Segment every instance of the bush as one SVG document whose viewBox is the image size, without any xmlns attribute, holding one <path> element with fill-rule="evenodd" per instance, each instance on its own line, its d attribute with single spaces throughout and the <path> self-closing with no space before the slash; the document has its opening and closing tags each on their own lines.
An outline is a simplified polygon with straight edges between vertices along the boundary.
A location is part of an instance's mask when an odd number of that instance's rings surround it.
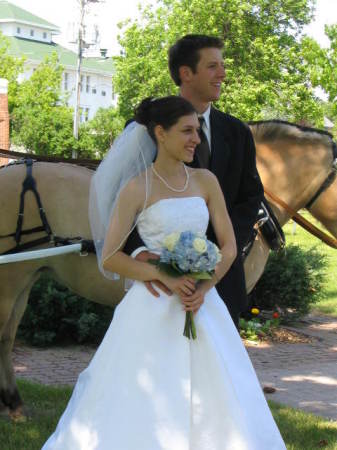
<svg viewBox="0 0 337 450">
<path fill-rule="evenodd" d="M 324 285 L 326 277 L 325 270 L 327 262 L 326 256 L 314 248 L 308 250 L 304 250 L 295 245 L 289 245 L 283 251 L 275 253 L 271 253 L 265 270 L 261 278 L 255 288 L 255 305 L 261 309 L 275 311 L 278 307 L 281 311 L 281 318 L 283 322 L 300 318 L 309 312 L 312 305 L 325 296 L 324 291 Z"/>
<path fill-rule="evenodd" d="M 96 344 L 100 342 L 104 335 L 111 321 L 113 313 L 113 309 L 108 306 L 103 306 L 87 300 L 74 294 L 65 287 L 60 285 L 48 276 L 44 274 L 38 282 L 34 285 L 30 294 L 29 301 L 18 331 L 18 336 L 24 338 L 24 340 L 33 345 L 42 346 L 53 344 L 76 343 L 89 343 Z"/>
</svg>

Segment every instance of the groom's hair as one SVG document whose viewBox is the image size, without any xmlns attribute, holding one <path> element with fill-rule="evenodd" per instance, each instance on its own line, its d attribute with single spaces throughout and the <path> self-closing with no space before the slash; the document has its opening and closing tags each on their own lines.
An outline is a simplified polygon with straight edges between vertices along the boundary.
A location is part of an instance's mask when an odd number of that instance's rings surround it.
<svg viewBox="0 0 337 450">
<path fill-rule="evenodd" d="M 216 48 L 221 49 L 223 48 L 223 44 L 222 40 L 216 37 L 212 36 L 193 34 L 185 35 L 169 48 L 169 68 L 172 79 L 177 86 L 181 86 L 181 81 L 179 73 L 180 66 L 186 66 L 190 67 L 194 74 L 196 72 L 197 65 L 200 59 L 200 55 L 199 51 L 204 48 Z"/>
</svg>

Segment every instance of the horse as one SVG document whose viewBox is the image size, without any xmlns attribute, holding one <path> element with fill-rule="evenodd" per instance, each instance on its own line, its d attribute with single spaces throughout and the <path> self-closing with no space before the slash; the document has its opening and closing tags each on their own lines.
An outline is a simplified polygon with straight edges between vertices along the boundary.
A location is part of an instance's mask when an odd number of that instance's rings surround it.
<svg viewBox="0 0 337 450">
<path fill-rule="evenodd" d="M 55 279 L 78 294 L 93 301 L 108 305 L 116 305 L 124 295 L 124 280 L 111 281 L 103 277 L 98 269 L 95 254 L 84 255 L 71 254 L 0 265 L 0 410 L 3 414 L 18 413 L 22 410 L 22 401 L 16 385 L 14 372 L 11 359 L 11 353 L 18 325 L 25 310 L 31 288 L 43 271 L 49 271 Z M 265 187 L 276 193 L 296 211 L 306 206 L 320 188 L 327 176 L 331 173 L 335 156 L 332 151 L 333 143 L 331 136 L 318 130 L 301 128 L 291 124 L 275 122 L 251 124 L 252 131 L 256 144 L 258 169 Z M 33 173 L 46 217 L 54 235 L 68 237 L 80 236 L 84 239 L 91 239 L 88 217 L 88 199 L 90 183 L 93 171 L 73 164 L 37 162 L 33 166 Z M 21 186 L 26 176 L 26 168 L 23 164 L 8 166 L 0 170 L 0 209 L 1 213 L 0 236 L 11 234 L 16 228 Z M 337 237 L 337 190 L 333 184 L 315 200 L 310 209 L 313 215 Z M 261 233 L 257 233 L 253 246 L 245 261 L 245 271 L 248 293 L 252 288 L 262 273 L 269 254 L 269 247 Z M 40 212 L 33 195 L 29 190 L 26 195 L 24 214 L 24 229 L 35 228 L 40 222 Z M 282 225 L 290 218 L 290 214 L 271 201 L 271 207 Z M 0 255 L 13 246 L 13 237 L 0 239 Z M 334 205 L 331 215 L 325 211 L 327 203 Z M 29 242 L 32 238 L 28 235 L 23 235 L 23 242 Z M 35 237 L 40 238 L 44 233 L 40 230 Z M 38 248 L 48 247 L 47 242 Z"/>
<path fill-rule="evenodd" d="M 285 203 L 290 207 L 288 211 L 272 198 L 266 197 L 281 227 L 293 216 L 289 211 L 296 211 L 305 208 L 337 239 L 337 150 L 331 134 L 325 131 L 278 120 L 249 122 L 255 143 L 257 167 L 266 192 L 273 192 Z M 270 249 L 268 244 L 262 233 L 258 233 L 251 250 L 245 261 L 246 291 L 250 293 L 263 273 L 269 255 Z"/>
</svg>

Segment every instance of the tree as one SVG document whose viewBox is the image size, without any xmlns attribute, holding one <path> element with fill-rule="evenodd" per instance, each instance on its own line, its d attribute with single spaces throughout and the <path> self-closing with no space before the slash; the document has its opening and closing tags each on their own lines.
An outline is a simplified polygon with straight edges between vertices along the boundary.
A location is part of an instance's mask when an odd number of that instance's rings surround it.
<svg viewBox="0 0 337 450">
<path fill-rule="evenodd" d="M 18 76 L 23 70 L 24 58 L 17 58 L 9 54 L 8 50 L 10 45 L 8 40 L 0 31 L 0 78 L 4 78 L 8 80 L 9 83 L 8 88 L 8 97 L 9 111 L 11 112 L 12 108 L 15 101 L 15 97 L 17 92 L 18 84 L 17 80 Z"/>
<path fill-rule="evenodd" d="M 124 122 L 120 116 L 118 110 L 113 107 L 108 108 L 99 108 L 94 118 L 91 120 L 81 125 L 80 129 L 78 150 L 81 157 L 86 157 L 103 158 L 105 154 L 112 144 L 117 135 L 123 130 Z"/>
<path fill-rule="evenodd" d="M 247 120 L 276 117 L 292 120 L 299 120 L 305 118 L 316 124 L 321 124 L 323 116 L 322 109 L 313 91 L 307 69 L 302 60 L 300 36 L 304 25 L 311 21 L 315 0 L 228 0 L 210 0 L 206 3 L 202 0 L 159 0 L 157 8 L 149 7 L 143 9 L 141 18 L 133 23 L 129 22 L 125 24 L 120 41 L 123 51 L 116 61 L 116 74 L 114 82 L 119 96 L 119 105 L 122 115 L 126 118 L 131 116 L 134 106 L 143 98 L 150 95 L 157 96 L 178 92 L 169 78 L 167 66 L 167 53 L 169 46 L 182 36 L 189 33 L 200 33 L 216 35 L 224 40 L 226 75 L 223 92 L 218 104 L 219 108 Z"/>
<path fill-rule="evenodd" d="M 313 39 L 308 37 L 303 40 L 303 57 L 305 62 L 308 67 L 311 82 L 314 88 L 322 89 L 327 94 L 327 102 L 323 105 L 324 113 L 336 122 L 337 122 L 337 85 L 336 81 L 337 77 L 337 25 L 325 26 L 325 32 L 329 39 L 330 43 L 329 47 L 325 48 L 321 48 L 319 44 Z"/>
<path fill-rule="evenodd" d="M 71 156 L 71 152 L 76 143 L 72 133 L 72 126 L 73 122 L 72 109 L 66 106 L 66 99 L 62 97 L 61 84 L 63 67 L 59 65 L 56 53 L 51 56 L 46 58 L 36 69 L 30 78 L 22 83 L 18 88 L 14 107 L 12 113 L 12 142 L 19 145 L 23 145 L 27 150 L 43 155 L 54 154 L 66 156 Z"/>
</svg>

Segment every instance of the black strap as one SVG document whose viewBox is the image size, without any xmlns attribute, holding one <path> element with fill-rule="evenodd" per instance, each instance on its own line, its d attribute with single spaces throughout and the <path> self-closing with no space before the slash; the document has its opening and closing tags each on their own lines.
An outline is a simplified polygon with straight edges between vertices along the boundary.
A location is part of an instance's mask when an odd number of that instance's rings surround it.
<svg viewBox="0 0 337 450">
<path fill-rule="evenodd" d="M 45 231 L 45 229 L 43 226 L 33 227 L 35 228 L 26 229 L 21 231 L 21 235 L 26 235 L 35 233 L 43 231 Z M 11 237 L 15 237 L 16 233 L 14 232 L 7 235 L 2 235 L 1 234 L 0 239 L 5 238 Z"/>
<path fill-rule="evenodd" d="M 328 176 L 320 187 L 315 194 L 311 199 L 305 206 L 306 209 L 310 209 L 310 208 L 317 199 L 334 181 L 336 177 L 336 172 L 334 169 Z"/>
<path fill-rule="evenodd" d="M 44 237 L 28 242 L 23 244 L 19 244 L 14 247 L 11 249 L 1 254 L 1 255 L 5 255 L 17 253 L 22 251 L 27 250 L 51 241 L 51 240 L 50 236 L 44 236 Z"/>
<path fill-rule="evenodd" d="M 42 223 L 42 227 L 33 228 L 30 232 L 45 231 L 49 238 L 52 234 L 52 232 L 49 224 L 43 207 L 41 201 L 39 194 L 36 188 L 36 182 L 32 175 L 33 159 L 26 159 L 27 172 L 26 177 L 23 183 L 23 187 L 22 191 L 20 195 L 20 202 L 19 211 L 16 230 L 15 233 L 15 240 L 18 245 L 20 243 L 22 234 L 28 234 L 29 230 L 22 230 L 23 222 L 24 218 L 25 196 L 26 192 L 32 191 L 34 195 L 39 209 L 39 213 Z"/>
</svg>

